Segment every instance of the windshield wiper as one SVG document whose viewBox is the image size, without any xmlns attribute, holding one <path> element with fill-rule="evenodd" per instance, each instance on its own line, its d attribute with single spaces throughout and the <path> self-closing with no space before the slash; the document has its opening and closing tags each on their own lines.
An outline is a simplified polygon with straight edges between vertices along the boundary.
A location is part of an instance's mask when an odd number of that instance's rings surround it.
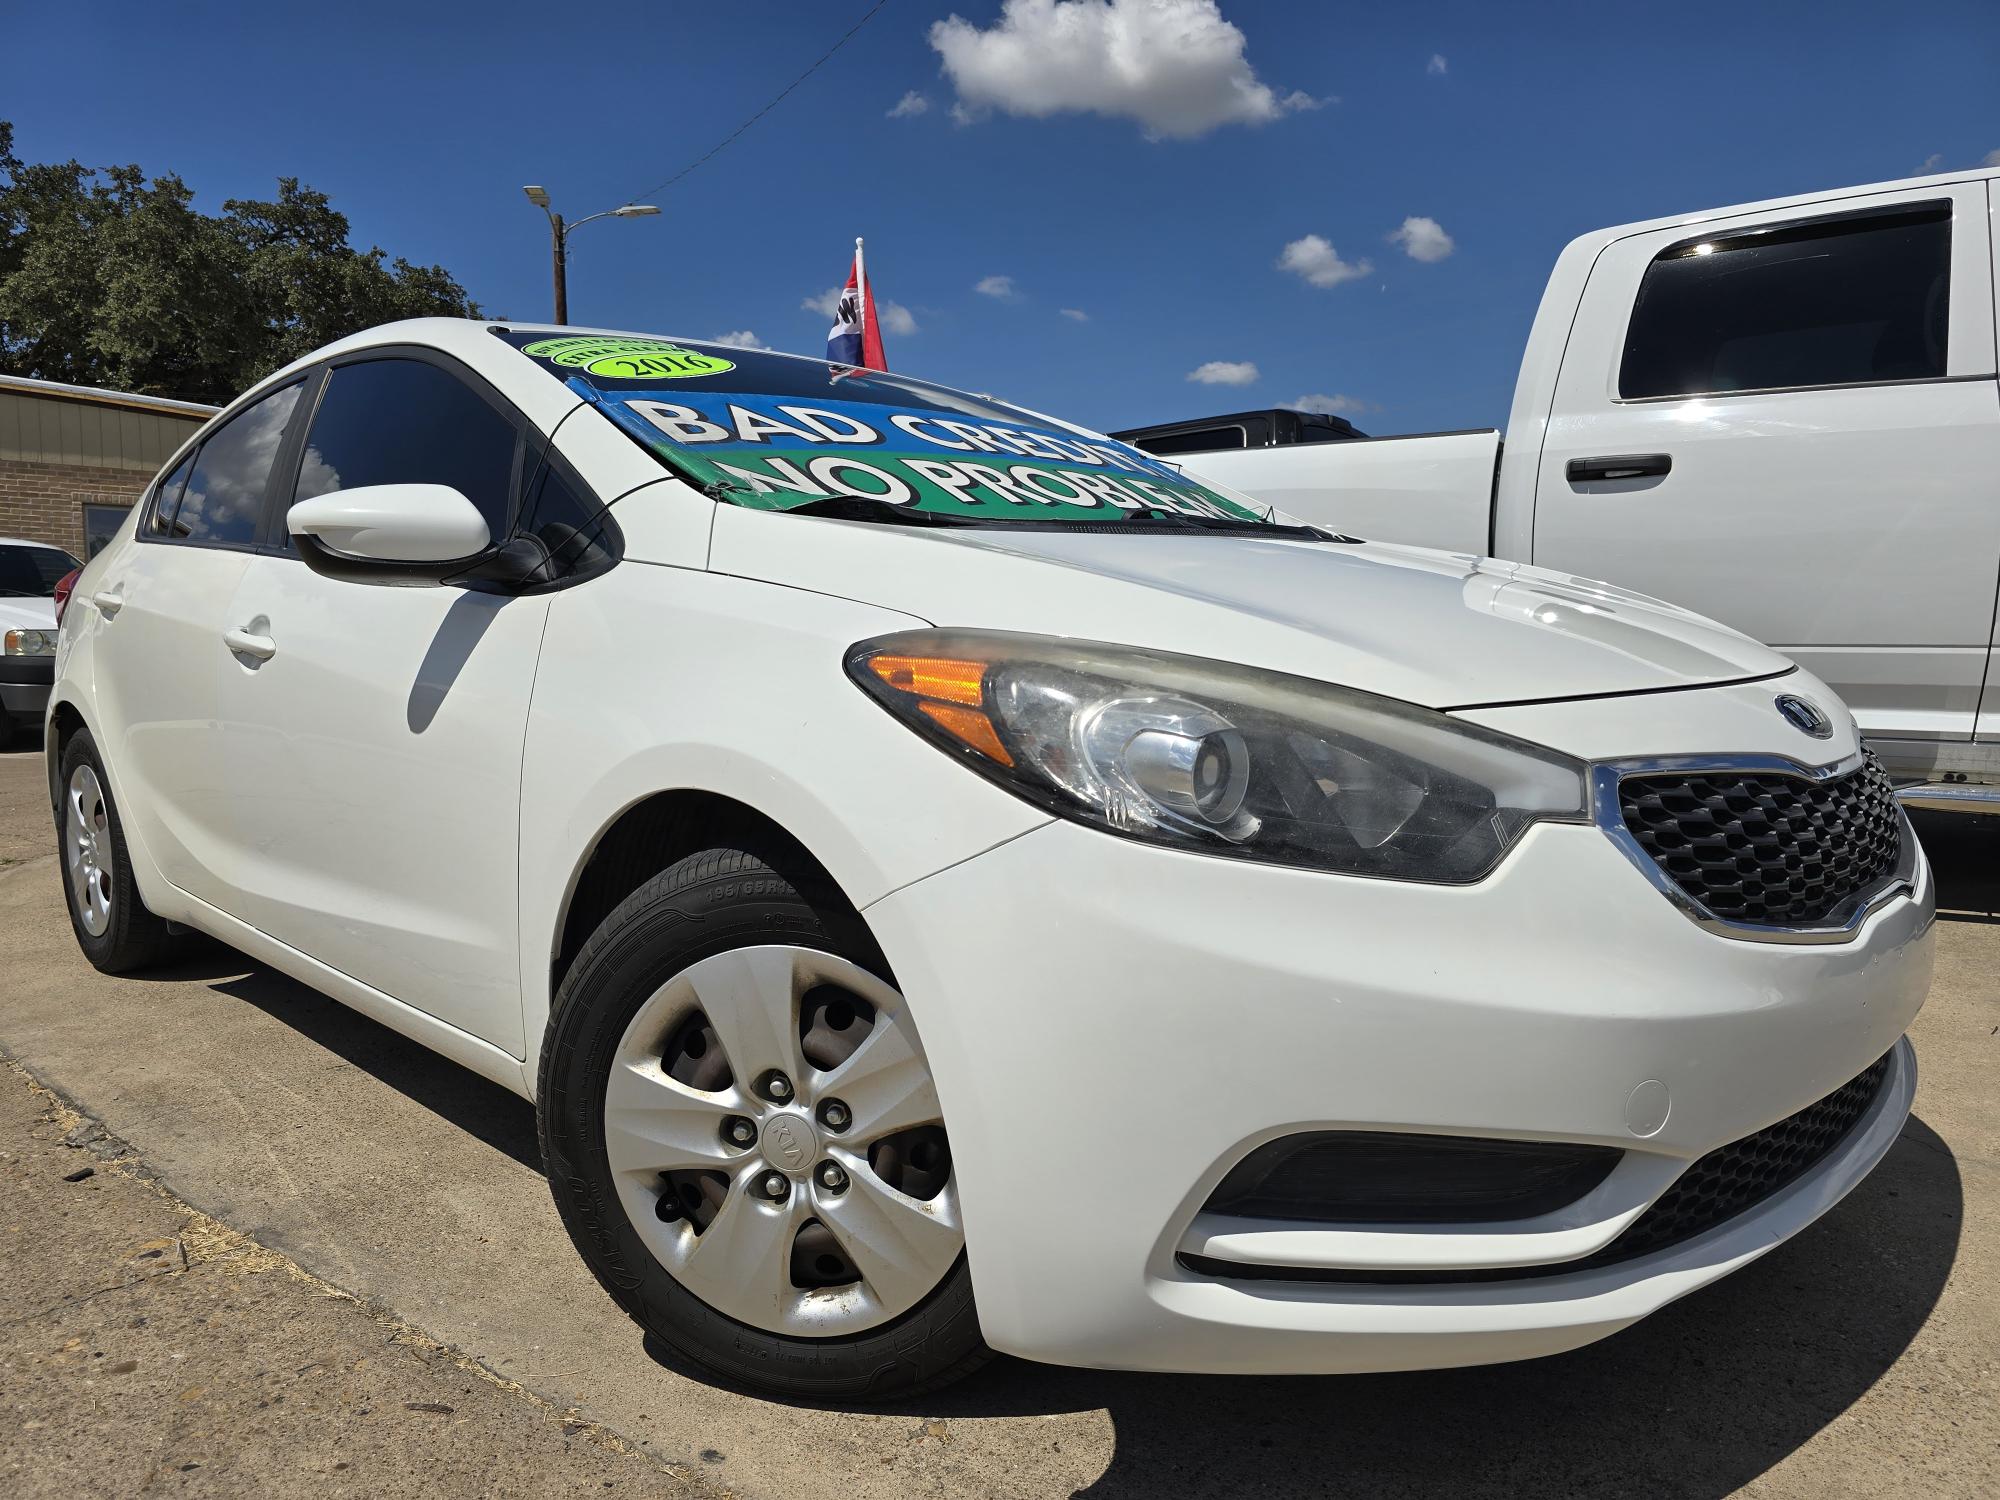
<svg viewBox="0 0 2000 1500">
<path fill-rule="evenodd" d="M 1259 519 L 1198 516 L 1150 507 L 1128 512 L 1120 528 L 1161 526 L 1217 534 L 1274 537 L 1296 540 L 1333 541 L 1350 540 L 1320 528 L 1306 525 L 1292 525 Z"/>
<path fill-rule="evenodd" d="M 799 505 L 784 507 L 790 513 L 862 521 L 880 521 L 914 526 L 951 527 L 980 526 L 982 518 L 921 510 L 912 506 L 866 496 L 836 496 L 811 500 Z"/>
</svg>

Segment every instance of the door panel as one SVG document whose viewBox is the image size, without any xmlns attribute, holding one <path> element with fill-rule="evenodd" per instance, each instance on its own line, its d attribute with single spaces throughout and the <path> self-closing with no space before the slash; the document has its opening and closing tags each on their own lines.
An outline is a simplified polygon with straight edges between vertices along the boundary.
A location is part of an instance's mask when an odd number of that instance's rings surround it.
<svg viewBox="0 0 2000 1500">
<path fill-rule="evenodd" d="M 379 587 L 324 578 L 290 557 L 267 555 L 255 558 L 228 606 L 226 627 L 267 638 L 271 655 L 235 654 L 220 690 L 224 772 L 237 819 L 233 888 L 219 905 L 273 937 L 370 986 L 511 1052 L 523 1056 L 517 953 L 517 829 L 522 738 L 547 601 L 442 588 Z"/>
<path fill-rule="evenodd" d="M 265 520 L 269 483 L 292 434 L 303 384 L 295 381 L 263 393 L 207 430 L 199 443 L 148 493 L 132 540 L 123 545 L 87 601 L 98 617 L 99 636 L 93 647 L 101 720 L 126 816 L 164 877 L 176 886 L 209 901 L 228 888 L 233 838 L 233 798 L 216 742 L 218 696 L 227 655 L 221 641 L 223 609 L 246 571 Z"/>
<path fill-rule="evenodd" d="M 1694 251 L 1689 227 L 1637 235 L 1608 247 L 1592 270 L 1561 374 L 1536 480 L 1534 562 L 1636 588 L 1720 619 L 1808 664 L 1842 695 L 1867 731 L 1913 737 L 1969 737 L 1991 640 L 2000 552 L 2000 406 L 1996 406 L 1991 250 L 1983 184 L 1850 200 L 1816 212 L 1883 211 L 1949 200 L 1949 301 L 1919 286 L 1908 304 L 1945 346 L 1888 323 L 1830 324 L 1811 339 L 1762 326 L 1704 330 L 1716 353 L 1710 376 L 1725 385 L 1735 370 L 1847 372 L 1861 339 L 1898 381 L 1629 399 L 1628 323 L 1647 268 Z M 1707 264 L 1719 273 L 1733 244 L 1757 245 L 1756 231 L 1801 218 L 1798 211 L 1700 224 L 1719 252 Z M 1698 298 L 1682 303 L 1684 319 L 1741 317 L 1756 325 L 1768 304 L 1739 290 L 1704 309 Z M 1607 456 L 1646 458 L 1651 472 L 1627 478 L 1588 478 L 1570 465 Z M 1815 244 L 1805 275 L 1824 275 L 1843 248 Z M 1665 355 L 1641 369 L 1641 389 L 1656 389 Z M 1831 230 L 1775 230 L 1796 240 Z"/>
<path fill-rule="evenodd" d="M 165 878 L 174 885 L 213 903 L 225 887 L 219 871 L 229 863 L 233 829 L 226 772 L 215 752 L 214 734 L 225 653 L 220 641 L 224 611 L 251 558 L 244 551 L 127 542 L 86 604 L 97 616 L 92 655 L 98 718 L 121 797 L 119 810 Z"/>
</svg>

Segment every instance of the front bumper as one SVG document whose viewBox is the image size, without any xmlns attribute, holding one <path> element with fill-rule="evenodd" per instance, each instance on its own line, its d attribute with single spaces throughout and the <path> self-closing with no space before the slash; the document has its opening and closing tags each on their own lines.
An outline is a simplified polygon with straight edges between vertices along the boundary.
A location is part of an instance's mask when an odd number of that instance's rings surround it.
<svg viewBox="0 0 2000 1500">
<path fill-rule="evenodd" d="M 1792 946 L 1723 937 L 1687 920 L 1596 827 L 1542 824 L 1479 886 L 1446 888 L 1349 879 L 1170 852 L 1057 822 L 888 896 L 866 912 L 919 1022 L 947 1112 L 983 1331 L 995 1348 L 1051 1362 L 1156 1370 L 1318 1372 L 1440 1367 L 1554 1353 L 1606 1335 L 1768 1250 L 1833 1205 L 1886 1153 L 1911 1105 L 1915 1065 L 1902 1036 L 1929 987 L 1934 904 L 1929 867 L 1919 856 L 1912 891 L 1871 912 L 1849 942 Z M 1291 1132 L 1353 1128 L 1602 1143 L 1627 1152 L 1612 1176 L 1576 1204 L 1528 1223 L 1379 1231 L 1217 1218 L 1201 1211 L 1217 1181 L 1251 1149 Z M 1417 1270 L 1524 1266 L 1579 1259 L 1609 1244 L 1698 1156 L 1780 1120 L 1829 1093 L 1895 1048 L 1887 1079 L 1863 1119 L 1807 1174 L 1733 1219 L 1650 1257 L 1525 1280 L 1396 1285 L 1204 1278 L 1182 1267 L 1178 1254 L 1267 1266 Z"/>
<path fill-rule="evenodd" d="M 0 656 L 0 725 L 24 730 L 30 727 L 38 727 L 45 714 L 53 683 L 55 658 L 51 656 Z"/>
</svg>

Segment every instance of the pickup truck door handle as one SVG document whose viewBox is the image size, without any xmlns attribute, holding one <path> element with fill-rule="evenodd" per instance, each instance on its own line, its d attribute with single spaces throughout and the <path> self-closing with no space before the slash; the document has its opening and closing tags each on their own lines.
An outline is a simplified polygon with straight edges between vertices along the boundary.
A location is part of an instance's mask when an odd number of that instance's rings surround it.
<svg viewBox="0 0 2000 1500">
<path fill-rule="evenodd" d="M 247 631 L 232 629 L 224 632 L 223 639 L 225 644 L 232 652 L 261 661 L 269 659 L 276 654 L 277 647 L 275 641 L 268 635 L 254 634 Z"/>
<path fill-rule="evenodd" d="M 1669 454 L 1644 454 L 1569 459 L 1565 472 L 1570 483 L 1666 476 L 1671 471 L 1672 461 Z"/>
<path fill-rule="evenodd" d="M 121 594 L 108 591 L 100 591 L 92 595 L 92 602 L 101 613 L 108 618 L 115 615 L 122 607 L 124 601 Z"/>
</svg>

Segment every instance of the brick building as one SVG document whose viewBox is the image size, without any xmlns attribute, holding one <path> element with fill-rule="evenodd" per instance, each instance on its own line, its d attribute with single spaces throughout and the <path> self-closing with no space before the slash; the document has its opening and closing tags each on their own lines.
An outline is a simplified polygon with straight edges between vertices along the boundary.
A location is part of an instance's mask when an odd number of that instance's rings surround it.
<svg viewBox="0 0 2000 1500">
<path fill-rule="evenodd" d="M 83 558 L 103 544 L 164 462 L 217 408 L 204 405 L 0 374 L 0 535 L 54 543 Z"/>
</svg>

